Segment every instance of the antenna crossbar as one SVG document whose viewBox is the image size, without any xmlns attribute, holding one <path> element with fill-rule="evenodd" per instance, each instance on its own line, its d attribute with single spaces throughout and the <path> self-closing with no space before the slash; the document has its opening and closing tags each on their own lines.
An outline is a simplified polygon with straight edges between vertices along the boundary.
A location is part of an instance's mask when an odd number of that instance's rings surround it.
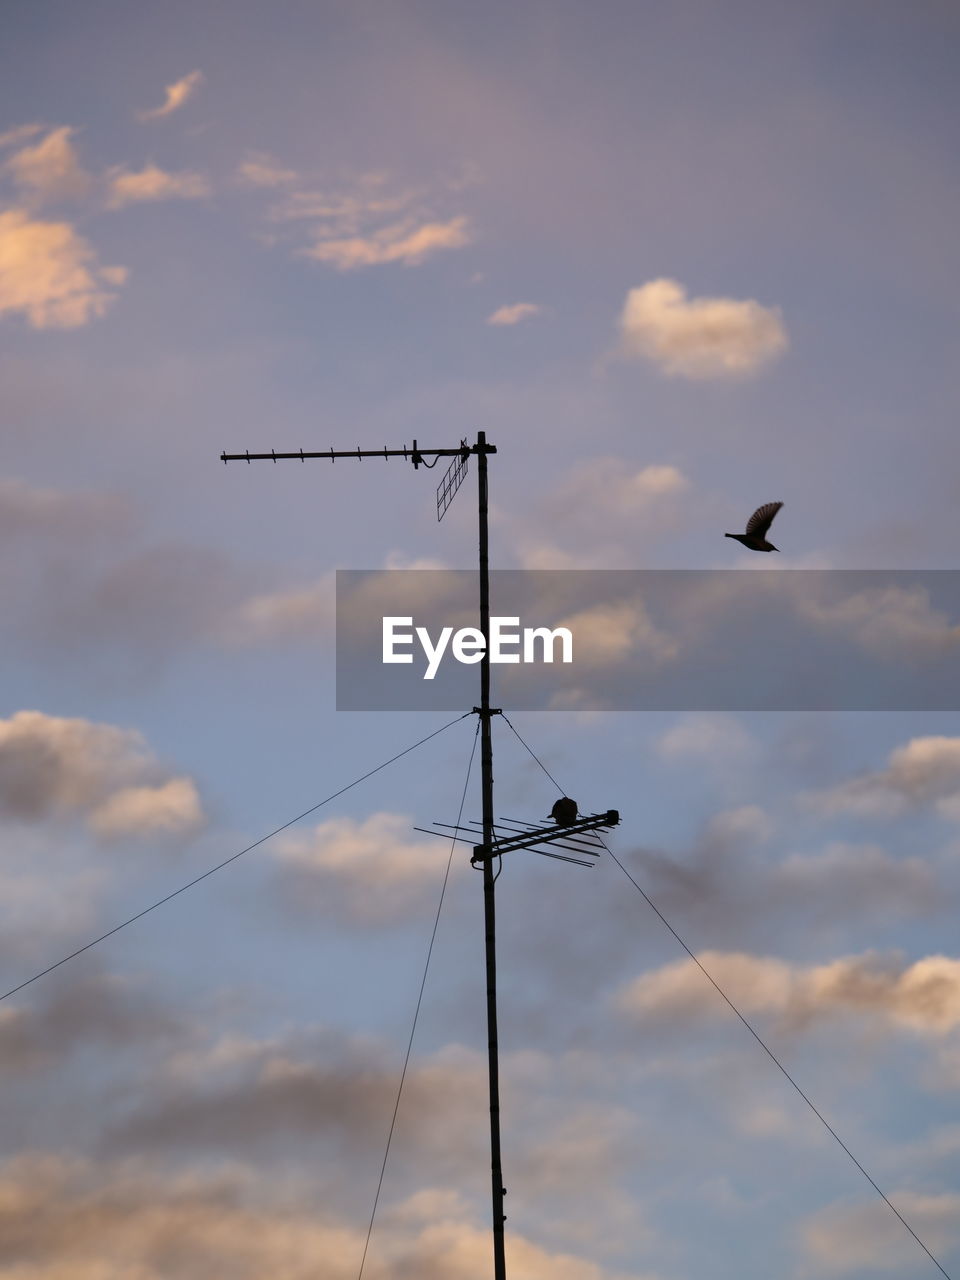
<svg viewBox="0 0 960 1280">
<path fill-rule="evenodd" d="M 302 450 L 283 452 L 276 451 L 253 453 L 248 450 L 241 453 L 221 453 L 220 458 L 224 463 L 238 461 L 271 461 L 275 462 L 287 460 L 327 459 L 334 463 L 337 459 L 354 459 L 399 457 L 410 460 L 416 468 L 427 458 L 449 457 L 459 459 L 463 467 L 470 454 L 496 454 L 496 446 L 488 444 L 484 439 L 471 446 L 463 442 L 456 448 L 420 448 L 414 439 L 412 446 L 393 449 L 363 449 L 311 451 Z"/>
<path fill-rule="evenodd" d="M 475 846 L 471 864 L 476 865 L 505 853 L 543 843 L 562 842 L 581 833 L 613 827 L 619 824 L 619 814 L 617 810 L 610 810 L 604 813 L 583 818 L 570 825 L 535 828 L 526 833 L 506 837 Z"/>
</svg>

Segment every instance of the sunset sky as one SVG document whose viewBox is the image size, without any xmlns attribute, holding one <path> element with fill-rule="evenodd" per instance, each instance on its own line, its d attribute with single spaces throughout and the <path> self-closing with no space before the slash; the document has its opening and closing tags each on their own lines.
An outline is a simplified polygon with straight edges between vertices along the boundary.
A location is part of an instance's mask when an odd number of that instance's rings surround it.
<svg viewBox="0 0 960 1280">
<path fill-rule="evenodd" d="M 476 554 L 476 467 L 438 526 L 433 472 L 397 461 L 222 464 L 220 452 L 456 444 L 483 429 L 491 442 L 491 557 L 495 569 L 956 569 L 960 463 L 958 8 L 947 0 L 772 0 L 493 0 L 278 0 L 268 3 L 6 0 L 0 46 L 0 991 L 8 991 L 331 795 L 459 714 L 335 710 L 334 570 L 473 567 Z M 466 719 L 107 940 L 0 1002 L 0 1277 L 11 1280 L 349 1280 L 357 1274 L 450 845 L 413 829 L 456 819 L 476 726 Z M 615 852 L 950 1275 L 960 1277 L 960 712 L 509 712 L 515 726 L 582 811 L 620 809 Z M 498 888 L 504 1174 L 510 1280 L 921 1280 L 941 1274 L 609 858 L 591 872 L 517 852 L 505 858 Z M 477 1280 L 491 1275 L 481 883 L 462 846 L 455 853 L 364 1276 L 371 1280 Z M 497 812 L 537 822 L 559 793 L 504 723 L 494 725 Z M 910 592 L 883 597 L 881 641 L 952 653 L 960 616 Z M 642 612 L 592 615 L 596 664 L 649 637 Z M 722 535 L 777 499 L 776 556 L 756 556 Z M 878 614 L 860 601 L 839 620 L 851 645 L 877 643 Z M 746 643 L 728 658 L 747 673 L 762 660 Z M 480 814 L 476 760 L 464 815 Z"/>
</svg>

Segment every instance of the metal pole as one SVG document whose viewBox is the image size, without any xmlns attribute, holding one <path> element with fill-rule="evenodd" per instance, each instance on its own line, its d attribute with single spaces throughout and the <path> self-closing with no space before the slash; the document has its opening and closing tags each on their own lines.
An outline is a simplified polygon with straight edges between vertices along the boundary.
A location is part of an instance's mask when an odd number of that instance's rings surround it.
<svg viewBox="0 0 960 1280">
<path fill-rule="evenodd" d="M 486 647 L 481 660 L 481 704 L 479 708 L 481 737 L 482 817 L 483 841 L 488 853 L 483 862 L 491 1147 L 492 1196 L 494 1244 L 494 1280 L 506 1280 L 504 1252 L 504 1190 L 501 1171 L 496 980 L 494 875 L 489 851 L 494 841 L 491 718 L 496 712 L 490 707 L 490 668 L 489 651 Z M 487 454 L 497 452 L 496 447 L 487 444 L 485 433 L 480 431 L 474 448 L 468 449 L 464 442 L 457 448 L 419 449 L 414 439 L 412 448 L 397 449 L 304 451 L 221 454 L 222 461 L 300 460 L 325 458 L 329 460 L 402 457 L 418 468 L 425 457 L 466 457 L 468 453 L 476 453 L 478 466 L 480 605 L 480 631 L 489 640 L 489 569 L 488 544 Z M 446 509 L 438 506 L 439 516 Z"/>
<path fill-rule="evenodd" d="M 483 862 L 489 1082 L 493 1234 L 494 1240 L 494 1280 L 505 1280 L 504 1229 L 504 1190 L 501 1161 L 496 980 L 495 920 L 495 881 L 492 856 L 487 856 Z M 489 639 L 490 632 L 488 526 L 487 462 L 485 432 L 478 432 L 477 443 L 479 526 L 480 629 L 488 642 L 480 664 L 481 696 L 480 706 L 482 811 L 483 843 L 489 849 L 494 841 Z"/>
</svg>

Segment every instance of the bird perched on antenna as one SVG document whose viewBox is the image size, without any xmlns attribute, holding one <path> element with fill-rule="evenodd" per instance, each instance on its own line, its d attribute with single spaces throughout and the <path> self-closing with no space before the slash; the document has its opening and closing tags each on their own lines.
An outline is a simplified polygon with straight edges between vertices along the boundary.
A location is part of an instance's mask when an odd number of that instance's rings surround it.
<svg viewBox="0 0 960 1280">
<path fill-rule="evenodd" d="M 558 826 L 569 826 L 576 822 L 578 814 L 578 807 L 576 801 L 568 797 L 562 797 L 555 802 L 551 811 L 551 816 Z"/>
<path fill-rule="evenodd" d="M 743 534 L 726 533 L 724 536 L 738 541 L 751 550 L 765 552 L 778 551 L 779 549 L 765 539 L 774 518 L 783 505 L 783 502 L 770 502 L 759 507 L 750 518 Z"/>
</svg>

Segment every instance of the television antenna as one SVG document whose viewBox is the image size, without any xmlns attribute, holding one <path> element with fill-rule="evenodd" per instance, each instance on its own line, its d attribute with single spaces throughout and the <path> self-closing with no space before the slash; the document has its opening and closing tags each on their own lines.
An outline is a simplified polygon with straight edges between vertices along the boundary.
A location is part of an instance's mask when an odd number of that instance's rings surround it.
<svg viewBox="0 0 960 1280">
<path fill-rule="evenodd" d="M 573 841 L 589 841 L 589 833 L 620 822 L 616 809 L 566 824 L 557 819 L 555 828 L 505 821 L 512 833 L 498 838 L 494 823 L 491 719 L 503 711 L 490 705 L 490 658 L 488 645 L 483 651 L 480 663 L 480 705 L 472 709 L 479 716 L 481 755 L 481 822 L 462 837 L 457 827 L 454 838 L 473 844 L 472 865 L 481 867 L 483 875 L 486 970 L 492 1214 L 494 1263 L 494 1280 L 506 1280 L 504 1241 L 504 1194 L 501 1154 L 497 1013 L 494 860 L 512 849 L 527 848 L 582 865 L 591 865 L 581 848 L 579 858 L 549 853 L 537 846 L 565 841 L 567 849 L 574 852 Z M 432 468 L 442 456 L 452 459 L 436 493 L 437 519 L 442 520 L 466 475 L 470 456 L 477 458 L 478 484 L 479 578 L 479 628 L 484 638 L 490 635 L 487 457 L 498 450 L 487 442 L 485 432 L 478 430 L 476 442 L 469 446 L 464 438 L 457 447 L 421 449 L 414 438 L 412 447 L 372 449 L 278 452 L 220 454 L 223 463 L 320 459 L 337 460 L 398 457 L 410 461 L 417 470 L 421 464 Z"/>
</svg>

